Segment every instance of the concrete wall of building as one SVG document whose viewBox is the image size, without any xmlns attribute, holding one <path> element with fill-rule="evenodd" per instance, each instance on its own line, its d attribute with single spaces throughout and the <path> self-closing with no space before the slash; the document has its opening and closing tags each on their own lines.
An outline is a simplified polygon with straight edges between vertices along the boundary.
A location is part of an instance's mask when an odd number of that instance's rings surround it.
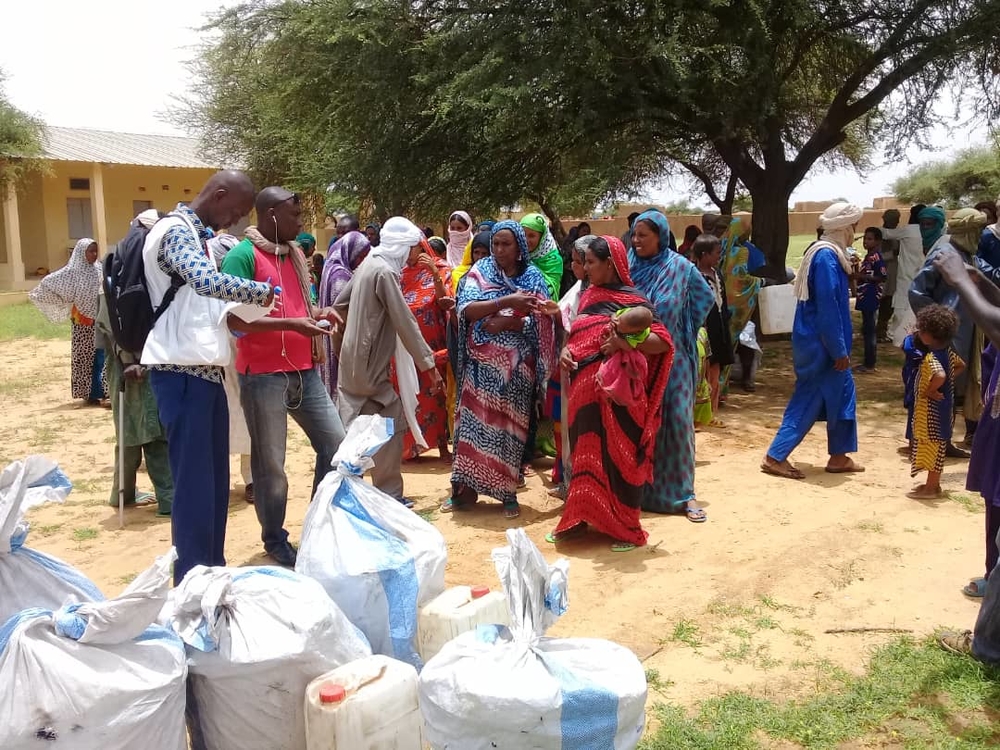
<svg viewBox="0 0 1000 750">
<path fill-rule="evenodd" d="M 95 164 L 79 162 L 52 162 L 47 173 L 29 179 L 18 191 L 18 212 L 21 228 L 22 258 L 28 280 L 34 278 L 38 268 L 54 270 L 66 264 L 77 239 L 70 236 L 70 225 L 66 199 L 79 198 L 89 199 L 95 205 Z M 127 232 L 129 223 L 134 216 L 135 202 L 144 200 L 160 211 L 170 211 L 181 201 L 190 201 L 215 170 L 209 169 L 182 169 L 118 165 L 102 165 L 107 244 L 117 243 Z M 69 181 L 75 178 L 90 180 L 90 190 L 72 190 Z M 3 239 L 4 226 L 0 215 L 0 263 L 6 263 L 7 252 Z M 98 228 L 95 224 L 92 233 L 96 235 Z M 102 256 L 108 247 L 101 247 Z"/>
</svg>

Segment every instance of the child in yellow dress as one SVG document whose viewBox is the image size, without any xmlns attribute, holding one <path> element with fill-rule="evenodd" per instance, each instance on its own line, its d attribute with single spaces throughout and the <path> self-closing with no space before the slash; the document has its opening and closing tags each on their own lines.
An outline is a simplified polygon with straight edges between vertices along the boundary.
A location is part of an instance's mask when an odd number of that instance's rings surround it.
<svg viewBox="0 0 1000 750">
<path fill-rule="evenodd" d="M 916 334 L 926 351 L 920 364 L 916 377 L 912 422 L 911 477 L 926 470 L 927 480 L 907 494 L 912 499 L 934 499 L 942 495 L 940 482 L 947 444 L 951 437 L 954 402 L 954 378 L 965 369 L 965 364 L 950 348 L 950 343 L 956 334 L 959 323 L 957 315 L 951 310 L 941 305 L 931 305 L 918 312 Z"/>
</svg>

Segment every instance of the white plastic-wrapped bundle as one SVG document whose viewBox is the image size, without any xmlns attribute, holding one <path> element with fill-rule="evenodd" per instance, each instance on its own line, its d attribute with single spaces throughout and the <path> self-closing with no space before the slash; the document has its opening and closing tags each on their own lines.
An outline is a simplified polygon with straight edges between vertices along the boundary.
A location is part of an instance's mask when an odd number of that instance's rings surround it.
<svg viewBox="0 0 1000 750">
<path fill-rule="evenodd" d="M 173 593 L 166 613 L 172 626 L 186 644 L 190 663 L 191 698 L 188 708 L 193 750 L 245 750 L 252 747 L 273 750 L 305 750 L 304 702 L 307 684 L 321 674 L 372 653 L 365 639 L 315 581 L 291 571 L 275 567 L 219 568 L 193 567 Z"/>
<path fill-rule="evenodd" d="M 103 596 L 94 584 L 75 568 L 58 559 L 24 546 L 29 527 L 23 516 L 28 509 L 46 502 L 62 502 L 71 490 L 71 484 L 55 463 L 41 456 L 30 456 L 26 459 L 10 464 L 0 472 L 0 622 L 27 608 L 57 609 L 65 604 L 103 600 Z"/>
<path fill-rule="evenodd" d="M 492 553 L 509 605 L 512 627 L 482 626 L 451 641 L 423 667 L 419 683 L 420 706 L 426 722 L 426 738 L 436 750 L 455 747 L 464 750 L 563 750 L 629 750 L 638 744 L 644 727 L 647 688 L 644 669 L 631 651 L 610 641 L 579 638 L 547 638 L 542 635 L 567 608 L 567 562 L 562 559 L 550 567 L 521 529 L 507 530 L 508 546 Z"/>
<path fill-rule="evenodd" d="M 360 478 L 373 464 L 372 457 L 392 436 L 391 421 L 377 415 L 357 417 L 334 458 L 334 470 L 327 474 L 305 516 L 296 570 L 317 580 L 348 617 L 367 637 L 374 653 L 390 656 L 421 669 L 416 640 L 419 607 L 443 592 L 447 552 L 442 535 L 432 525 Z"/>
<path fill-rule="evenodd" d="M 187 672 L 184 644 L 170 629 L 154 623 L 166 599 L 176 553 L 172 550 L 141 575 L 115 600 L 68 605 L 57 611 L 33 608 L 17 613 L 0 626 L 0 746 L 5 750 L 35 750 L 47 740 L 75 750 L 133 750 L 140 747 L 152 750 L 186 750 L 185 711 L 185 683 Z"/>
</svg>

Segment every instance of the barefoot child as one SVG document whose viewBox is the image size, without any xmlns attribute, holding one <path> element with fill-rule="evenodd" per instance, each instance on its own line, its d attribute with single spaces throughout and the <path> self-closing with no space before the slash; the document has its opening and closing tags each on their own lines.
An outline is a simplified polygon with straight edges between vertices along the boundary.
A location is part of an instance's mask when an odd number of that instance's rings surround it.
<svg viewBox="0 0 1000 750">
<path fill-rule="evenodd" d="M 941 496 L 940 482 L 947 444 L 950 438 L 954 395 L 954 379 L 965 367 L 964 362 L 948 347 L 955 335 L 959 324 L 957 315 L 946 307 L 934 304 L 921 309 L 917 315 L 917 336 L 926 351 L 916 375 L 912 424 L 913 446 L 911 453 L 911 477 L 925 470 L 928 478 L 925 483 L 914 488 L 907 496 L 914 499 L 933 499 Z"/>
</svg>

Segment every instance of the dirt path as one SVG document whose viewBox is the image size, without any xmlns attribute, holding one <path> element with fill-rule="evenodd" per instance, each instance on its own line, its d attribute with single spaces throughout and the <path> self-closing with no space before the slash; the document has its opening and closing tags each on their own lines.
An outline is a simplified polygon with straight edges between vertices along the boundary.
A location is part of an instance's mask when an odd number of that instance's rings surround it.
<svg viewBox="0 0 1000 750">
<path fill-rule="evenodd" d="M 820 426 L 792 457 L 808 475 L 804 483 L 762 476 L 757 467 L 779 421 L 792 380 L 787 345 L 770 345 L 757 395 L 735 395 L 723 415 L 729 429 L 699 433 L 697 490 L 711 520 L 698 526 L 681 517 L 646 516 L 651 546 L 631 553 L 611 553 L 607 539 L 587 536 L 559 548 L 571 561 L 570 608 L 551 634 L 610 638 L 631 647 L 658 676 L 650 700 L 664 698 L 684 704 L 740 686 L 770 695 L 796 694 L 813 689 L 836 667 L 858 670 L 871 646 L 893 636 L 884 634 L 825 634 L 829 628 L 904 628 L 921 637 L 941 623 L 971 628 L 978 606 L 958 593 L 969 576 L 982 574 L 982 504 L 963 490 L 965 463 L 949 463 L 943 480 L 951 498 L 933 502 L 915 502 L 903 496 L 912 485 L 905 460 L 896 455 L 905 418 L 899 403 L 898 358 L 885 349 L 881 374 L 859 377 L 860 460 L 868 466 L 867 474 L 849 477 L 824 474 L 825 436 Z M 77 565 L 107 593 L 113 595 L 169 545 L 169 524 L 148 508 L 128 511 L 126 528 L 119 531 L 116 512 L 108 506 L 115 445 L 110 410 L 81 407 L 69 399 L 69 343 L 20 340 L 0 345 L 0 458 L 5 462 L 38 451 L 58 459 L 76 486 L 67 504 L 32 511 L 29 544 Z M 508 526 L 493 503 L 470 513 L 448 516 L 433 512 L 448 490 L 448 471 L 440 461 L 429 459 L 408 467 L 407 490 L 449 542 L 448 583 L 497 583 L 489 556 Z M 226 556 L 233 565 L 262 563 L 254 510 L 243 502 L 241 486 L 232 494 Z M 289 436 L 289 531 L 297 541 L 308 498 L 312 459 L 305 437 L 293 427 Z M 518 521 L 550 560 L 558 555 L 542 538 L 557 522 L 561 508 L 544 493 L 543 471 L 520 496 L 524 512 Z M 231 467 L 238 483 L 238 459 Z"/>
</svg>

